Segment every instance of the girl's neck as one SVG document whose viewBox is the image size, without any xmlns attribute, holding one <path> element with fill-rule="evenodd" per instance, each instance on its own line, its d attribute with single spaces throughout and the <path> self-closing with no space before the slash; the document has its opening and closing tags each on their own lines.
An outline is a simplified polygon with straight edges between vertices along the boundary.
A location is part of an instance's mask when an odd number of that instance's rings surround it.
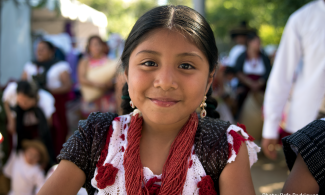
<svg viewBox="0 0 325 195">
<path fill-rule="evenodd" d="M 172 124 L 160 124 L 154 123 L 150 121 L 144 117 L 143 120 L 142 137 L 146 138 L 155 139 L 161 143 L 170 143 L 171 144 L 177 136 L 179 132 L 186 123 L 188 120 L 190 116 L 189 116 L 185 118 Z"/>
</svg>

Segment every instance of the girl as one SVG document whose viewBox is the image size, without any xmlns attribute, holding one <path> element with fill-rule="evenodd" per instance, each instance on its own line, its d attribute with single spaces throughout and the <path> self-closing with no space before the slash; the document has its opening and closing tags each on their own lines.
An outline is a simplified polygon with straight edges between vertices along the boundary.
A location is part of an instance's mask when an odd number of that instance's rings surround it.
<svg viewBox="0 0 325 195">
<path fill-rule="evenodd" d="M 139 18 L 126 41 L 125 48 L 121 57 L 122 65 L 127 83 L 128 89 L 128 96 L 125 92 L 122 97 L 124 101 L 123 108 L 127 109 L 125 101 L 129 102 L 133 108 L 138 107 L 132 113 L 117 117 L 113 114 L 92 113 L 87 120 L 79 122 L 79 130 L 68 141 L 58 157 L 61 161 L 57 169 L 38 194 L 76 194 L 80 187 L 84 186 L 90 194 L 117 194 L 217 194 L 255 194 L 250 173 L 250 167 L 257 159 L 256 152 L 260 150 L 252 141 L 251 137 L 241 128 L 219 120 L 207 117 L 205 107 L 210 107 L 205 102 L 205 97 L 210 87 L 218 59 L 214 36 L 210 27 L 203 17 L 194 10 L 185 6 L 162 6 L 153 9 Z M 201 105 L 202 109 L 200 121 L 194 111 Z"/>
<path fill-rule="evenodd" d="M 48 155 L 45 147 L 41 141 L 35 140 L 24 140 L 22 145 L 24 149 L 17 154 L 16 152 L 12 152 L 8 161 L 4 168 L 4 173 L 7 177 L 11 178 L 11 190 L 8 195 L 33 195 L 37 193 L 45 181 L 44 172 L 41 167 L 42 166 L 47 163 L 48 159 Z"/>
<path fill-rule="evenodd" d="M 260 91 L 264 93 L 265 88 L 267 80 L 269 76 L 271 70 L 271 66 L 269 58 L 261 51 L 261 42 L 259 36 L 252 33 L 248 35 L 247 50 L 238 57 L 234 68 L 237 72 L 237 76 L 240 82 L 238 87 L 238 91 L 240 91 L 238 95 L 238 109 L 240 113 L 243 104 L 249 92 L 256 92 Z"/>
</svg>

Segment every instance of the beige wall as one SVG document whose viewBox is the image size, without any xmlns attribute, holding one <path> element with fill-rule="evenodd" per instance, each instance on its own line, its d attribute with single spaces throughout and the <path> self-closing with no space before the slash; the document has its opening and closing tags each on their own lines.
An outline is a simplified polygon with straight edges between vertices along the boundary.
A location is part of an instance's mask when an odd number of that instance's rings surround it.
<svg viewBox="0 0 325 195">
<path fill-rule="evenodd" d="M 65 23 L 68 19 L 65 18 L 60 15 L 57 15 L 57 13 L 50 11 L 46 9 L 34 9 L 32 12 L 31 25 L 31 29 L 33 33 L 37 30 L 42 30 L 46 32 L 48 34 L 58 34 L 63 32 Z M 90 22 L 81 22 L 78 20 L 74 20 L 73 23 L 73 27 L 72 27 L 74 35 L 75 35 L 78 42 L 78 48 L 79 48 L 83 51 L 86 45 L 87 40 L 89 36 L 94 35 L 100 35 L 100 29 L 92 23 Z"/>
</svg>

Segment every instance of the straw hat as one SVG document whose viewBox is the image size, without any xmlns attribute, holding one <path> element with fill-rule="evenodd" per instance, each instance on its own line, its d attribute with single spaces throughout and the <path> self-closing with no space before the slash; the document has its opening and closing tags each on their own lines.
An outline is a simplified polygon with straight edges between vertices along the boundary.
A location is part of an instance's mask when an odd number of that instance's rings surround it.
<svg viewBox="0 0 325 195">
<path fill-rule="evenodd" d="M 45 165 L 49 162 L 49 158 L 48 153 L 46 148 L 42 142 L 38 140 L 23 140 L 22 143 L 22 147 L 24 150 L 30 147 L 34 147 L 35 148 L 39 151 L 41 155 L 40 162 L 41 165 Z"/>
</svg>

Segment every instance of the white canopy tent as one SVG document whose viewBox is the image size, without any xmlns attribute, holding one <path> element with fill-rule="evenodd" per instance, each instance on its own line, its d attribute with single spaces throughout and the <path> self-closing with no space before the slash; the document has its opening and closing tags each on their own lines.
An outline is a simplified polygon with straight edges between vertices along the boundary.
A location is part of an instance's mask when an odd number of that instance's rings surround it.
<svg viewBox="0 0 325 195">
<path fill-rule="evenodd" d="M 40 9 L 34 9 L 28 5 L 24 0 L 17 0 L 18 4 L 11 0 L 6 1 L 2 1 L 1 14 L 1 24 L 0 28 L 1 32 L 0 63 L 0 86 L 6 84 L 9 79 L 19 79 L 23 70 L 24 64 L 32 59 L 32 34 L 36 32 L 41 32 L 46 35 L 52 35 L 64 33 L 66 21 L 69 21 L 72 25 L 72 31 L 76 39 L 79 48 L 83 50 L 86 44 L 88 37 L 92 35 L 99 35 L 104 38 L 106 38 L 107 19 L 105 14 L 75 0 L 48 0 L 46 6 Z M 59 12 L 54 10 L 55 4 L 59 4 Z M 33 1 L 36 5 L 38 0 Z"/>
</svg>

